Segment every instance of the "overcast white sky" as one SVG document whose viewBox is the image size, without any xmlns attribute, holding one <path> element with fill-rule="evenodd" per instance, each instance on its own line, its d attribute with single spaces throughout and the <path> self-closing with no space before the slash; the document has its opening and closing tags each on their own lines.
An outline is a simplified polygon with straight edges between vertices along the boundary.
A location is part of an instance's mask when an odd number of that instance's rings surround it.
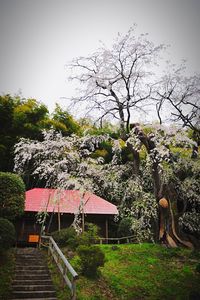
<svg viewBox="0 0 200 300">
<path fill-rule="evenodd" d="M 188 72 L 200 72 L 200 0 L 92 0 L 0 0 L 0 94 L 7 93 L 18 93 L 20 89 L 25 98 L 33 97 L 49 106 L 50 112 L 54 107 L 55 102 L 68 105 L 61 97 L 70 97 L 72 93 L 71 83 L 67 81 L 65 66 L 70 60 L 77 56 L 89 54 L 98 48 L 100 39 L 109 46 L 119 31 L 125 33 L 134 23 L 138 24 L 138 33 L 149 33 L 151 39 L 156 43 L 164 42 L 171 45 L 170 53 L 175 62 L 185 57 L 188 61 Z"/>
</svg>

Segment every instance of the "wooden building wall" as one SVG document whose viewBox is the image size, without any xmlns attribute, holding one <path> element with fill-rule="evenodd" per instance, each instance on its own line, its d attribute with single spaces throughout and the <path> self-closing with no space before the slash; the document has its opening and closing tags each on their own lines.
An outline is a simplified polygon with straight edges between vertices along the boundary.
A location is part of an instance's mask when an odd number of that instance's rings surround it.
<svg viewBox="0 0 200 300">
<path fill-rule="evenodd" d="M 20 219 L 16 220 L 15 225 L 17 236 L 17 243 L 23 243 L 21 244 L 28 242 L 28 239 L 29 235 L 38 234 L 40 234 L 41 229 L 41 225 L 37 223 L 36 214 L 37 213 L 26 212 Z M 84 215 L 84 223 L 88 222 L 89 223 L 93 223 L 97 225 L 100 229 L 100 236 L 105 238 L 108 237 L 109 225 L 109 220 L 113 219 L 113 216 L 109 215 L 98 215 L 86 214 L 88 215 Z M 45 232 L 50 233 L 58 230 L 59 219 L 57 213 L 52 215 L 52 213 L 50 213 L 46 220 Z M 69 227 L 72 223 L 74 219 L 74 214 L 60 214 L 60 229 Z"/>
</svg>

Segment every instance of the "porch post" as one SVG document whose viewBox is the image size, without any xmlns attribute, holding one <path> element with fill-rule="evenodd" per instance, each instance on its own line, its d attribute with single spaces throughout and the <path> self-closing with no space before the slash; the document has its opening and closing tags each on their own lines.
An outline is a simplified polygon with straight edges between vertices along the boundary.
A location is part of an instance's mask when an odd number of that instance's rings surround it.
<svg viewBox="0 0 200 300">
<path fill-rule="evenodd" d="M 108 243 L 108 218 L 106 218 L 105 228 L 106 230 L 106 243 Z"/>
<path fill-rule="evenodd" d="M 60 207 L 58 202 L 58 230 L 59 232 L 61 228 L 61 224 L 60 213 Z"/>
<path fill-rule="evenodd" d="M 85 228 L 85 221 L 84 210 L 82 210 L 82 232 L 84 232 Z"/>
</svg>

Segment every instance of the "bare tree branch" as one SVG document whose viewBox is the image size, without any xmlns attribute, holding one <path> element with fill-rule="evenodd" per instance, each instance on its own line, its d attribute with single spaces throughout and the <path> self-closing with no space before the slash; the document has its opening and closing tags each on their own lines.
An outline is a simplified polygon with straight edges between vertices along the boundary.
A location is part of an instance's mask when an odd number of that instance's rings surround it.
<svg viewBox="0 0 200 300">
<path fill-rule="evenodd" d="M 129 128 L 132 111 L 137 110 L 139 102 L 140 103 L 149 101 L 150 97 L 152 91 L 147 80 L 151 76 L 150 72 L 147 72 L 147 67 L 154 63 L 157 57 L 157 54 L 163 49 L 163 45 L 155 47 L 152 42 L 148 41 L 144 35 L 136 37 L 133 29 L 130 29 L 126 35 L 124 36 L 119 35 L 115 41 L 111 49 L 108 49 L 104 46 L 89 57 L 81 57 L 74 60 L 69 66 L 72 72 L 72 76 L 70 78 L 73 80 L 78 80 L 85 88 L 79 96 L 72 99 L 73 103 L 77 104 L 84 101 L 88 103 L 90 108 L 93 106 L 94 110 L 97 106 L 101 114 L 102 119 L 109 114 L 120 119 L 121 131 L 124 135 L 129 132 Z"/>
</svg>

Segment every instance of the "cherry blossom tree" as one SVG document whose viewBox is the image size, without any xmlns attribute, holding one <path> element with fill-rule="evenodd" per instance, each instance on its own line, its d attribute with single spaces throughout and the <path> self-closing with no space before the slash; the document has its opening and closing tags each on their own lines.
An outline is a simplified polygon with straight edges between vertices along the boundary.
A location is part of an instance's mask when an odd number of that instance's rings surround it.
<svg viewBox="0 0 200 300">
<path fill-rule="evenodd" d="M 158 238 L 162 241 L 165 237 L 167 242 L 170 246 L 183 245 L 192 247 L 187 235 L 184 238 L 178 234 L 178 223 L 180 228 L 191 228 L 190 233 L 196 232 L 195 226 L 192 221 L 192 214 L 196 218 L 198 206 L 198 198 L 193 206 L 189 204 L 184 205 L 184 209 L 178 215 L 176 209 L 177 204 L 180 200 L 173 183 L 172 175 L 176 160 L 170 148 L 174 146 L 191 147 L 194 143 L 184 133 L 176 128 L 166 128 L 163 126 L 157 125 L 150 129 L 136 124 L 132 129 L 126 142 L 112 139 L 108 136 L 86 136 L 81 138 L 76 136 L 66 137 L 52 131 L 44 132 L 44 141 L 34 141 L 23 139 L 15 146 L 15 170 L 26 178 L 31 176 L 34 180 L 34 184 L 38 181 L 40 185 L 62 189 L 78 189 L 90 191 L 95 193 L 118 205 L 120 212 L 120 218 L 124 219 L 128 217 L 131 221 L 131 229 L 138 241 L 154 239 Z M 123 149 L 128 145 L 132 145 L 132 148 L 137 152 L 145 151 L 146 159 L 138 162 L 139 168 L 139 174 L 134 173 L 133 161 L 122 162 L 122 155 Z M 109 163 L 105 163 L 103 157 L 91 158 L 92 154 L 100 147 L 101 142 L 109 141 L 112 145 L 112 159 Z M 164 198 L 167 206 L 163 207 L 162 201 L 159 201 Z M 191 203 L 189 195 L 184 202 Z M 180 191 L 183 191 L 183 186 L 179 184 Z M 197 195 L 199 191 L 194 191 L 193 194 Z M 187 180 L 184 185 L 187 187 Z"/>
<path fill-rule="evenodd" d="M 164 47 L 163 45 L 156 46 L 147 38 L 147 34 L 142 34 L 136 38 L 135 29 L 131 28 L 125 36 L 119 34 L 111 48 L 109 49 L 104 45 L 94 53 L 88 57 L 80 57 L 73 60 L 68 66 L 72 73 L 69 79 L 79 81 L 81 88 L 78 95 L 72 99 L 73 103 L 80 105 L 81 102 L 87 103 L 87 110 L 92 111 L 94 110 L 100 112 L 99 119 L 101 121 L 108 115 L 119 120 L 121 128 L 121 134 L 124 139 L 129 130 L 130 120 L 132 111 L 141 111 L 145 112 L 144 108 L 147 104 L 151 94 L 153 81 L 152 78 L 153 74 L 152 69 L 155 65 L 159 54 Z"/>
<path fill-rule="evenodd" d="M 23 176 L 26 183 L 29 187 L 38 183 L 41 186 L 58 188 L 57 187 L 68 189 L 78 189 L 83 185 L 90 190 L 92 189 L 92 184 L 88 182 L 88 187 L 87 185 L 87 181 L 83 179 L 86 172 L 90 173 L 89 166 L 91 170 L 96 165 L 101 164 L 101 160 L 95 160 L 90 157 L 90 155 L 99 145 L 102 142 L 109 139 L 108 135 L 102 136 L 87 136 L 80 138 L 77 136 L 73 135 L 69 137 L 63 137 L 61 133 L 60 134 L 52 130 L 48 131 L 43 131 L 44 140 L 40 142 L 27 139 L 21 139 L 19 143 L 15 147 L 15 168 L 14 170 Z"/>
</svg>

